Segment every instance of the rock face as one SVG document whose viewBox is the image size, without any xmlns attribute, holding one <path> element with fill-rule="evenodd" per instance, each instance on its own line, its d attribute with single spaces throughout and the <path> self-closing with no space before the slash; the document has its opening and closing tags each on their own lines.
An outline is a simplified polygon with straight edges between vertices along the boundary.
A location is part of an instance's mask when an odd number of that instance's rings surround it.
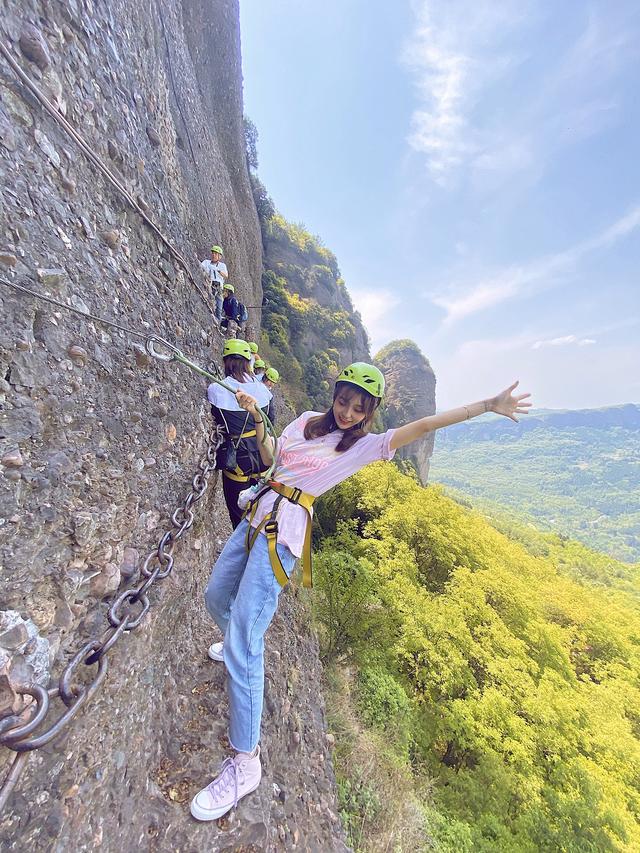
<svg viewBox="0 0 640 853">
<path fill-rule="evenodd" d="M 0 286 L 0 553 L 2 598 L 0 622 L 0 714 L 21 708 L 14 686 L 28 680 L 54 685 L 69 658 L 106 628 L 105 613 L 118 588 L 136 574 L 140 562 L 168 527 L 169 514 L 184 500 L 205 447 L 209 419 L 203 380 L 183 367 L 150 359 L 138 338 Z M 324 732 L 317 652 L 301 607 L 291 591 L 270 633 L 264 741 L 265 775 L 260 789 L 228 821 L 199 826 L 188 816 L 188 800 L 214 774 L 225 755 L 226 710 L 222 671 L 205 658 L 213 630 L 201 599 L 211 565 L 230 527 L 218 489 L 212 484 L 195 510 L 196 523 L 176 547 L 174 573 L 150 590 L 151 609 L 135 633 L 125 634 L 109 655 L 109 671 L 101 689 L 56 742 L 34 752 L 0 819 L 0 848 L 27 851 L 290 849 L 304 836 L 319 850 L 343 849 Z M 27 0 L 19 4 L 1 0 L 0 37 L 18 63 L 185 258 L 195 277 L 212 241 L 222 243 L 237 292 L 249 306 L 261 303 L 261 237 L 244 159 L 238 0 L 166 0 L 156 3 Z M 96 169 L 0 57 L 0 176 L 4 198 L 0 214 L 0 277 L 145 334 L 155 332 L 205 366 L 219 352 L 221 341 L 211 330 L 210 310 L 181 266 L 129 203 Z M 0 781 L 13 753 L 0 746 Z M 54 720 L 64 706 L 52 699 Z"/>
<path fill-rule="evenodd" d="M 375 356 L 375 362 L 385 375 L 386 385 L 385 403 L 383 413 L 385 428 L 392 428 L 422 417 L 434 414 L 436 409 L 435 393 L 436 379 L 434 372 L 428 360 L 412 340 L 398 340 L 390 343 Z M 427 435 L 421 442 L 399 450 L 399 457 L 413 462 L 423 486 L 427 484 L 430 460 L 434 444 L 434 433 Z"/>
<path fill-rule="evenodd" d="M 337 314 L 344 312 L 345 323 L 341 331 L 338 325 L 334 339 L 329 340 L 321 327 L 310 324 L 300 336 L 299 358 L 303 359 L 330 346 L 339 353 L 339 363 L 343 366 L 353 361 L 369 359 L 369 341 L 359 313 L 355 309 L 340 273 L 335 256 L 319 244 L 316 238 L 294 240 L 287 227 L 281 227 L 282 217 L 276 216 L 266 227 L 264 235 L 264 267 L 285 280 L 288 292 L 309 300 Z M 292 337 L 296 337 L 296 329 L 291 329 Z M 298 226 L 289 226 L 294 232 Z"/>
</svg>

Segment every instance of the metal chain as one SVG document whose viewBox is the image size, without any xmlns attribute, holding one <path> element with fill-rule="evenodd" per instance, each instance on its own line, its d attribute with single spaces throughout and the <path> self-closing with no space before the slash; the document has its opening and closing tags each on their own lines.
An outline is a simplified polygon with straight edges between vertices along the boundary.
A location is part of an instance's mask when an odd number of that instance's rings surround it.
<svg viewBox="0 0 640 853">
<path fill-rule="evenodd" d="M 162 536 L 158 545 L 149 552 L 140 571 L 141 577 L 136 585 L 123 590 L 113 602 L 108 612 L 109 627 L 99 637 L 84 644 L 63 670 L 57 686 L 48 690 L 37 684 L 18 685 L 15 689 L 19 695 L 31 696 L 33 701 L 23 712 L 5 717 L 0 722 L 0 743 L 18 754 L 0 788 L 0 810 L 5 803 L 24 768 L 28 753 L 47 744 L 57 737 L 97 691 L 106 677 L 108 669 L 107 655 L 124 633 L 132 631 L 140 625 L 151 605 L 147 593 L 154 583 L 165 578 L 171 573 L 174 563 L 173 553 L 176 544 L 194 524 L 193 506 L 204 496 L 211 476 L 215 469 L 216 452 L 223 440 L 222 430 L 216 426 L 209 435 L 206 454 L 200 461 L 189 492 L 183 503 L 176 508 L 171 517 L 171 527 Z M 46 720 L 52 705 L 51 700 L 60 698 L 65 707 L 61 715 L 36 736 L 32 734 Z M 77 671 L 83 666 L 89 667 L 95 664 L 97 668 L 88 682 L 80 683 Z"/>
</svg>

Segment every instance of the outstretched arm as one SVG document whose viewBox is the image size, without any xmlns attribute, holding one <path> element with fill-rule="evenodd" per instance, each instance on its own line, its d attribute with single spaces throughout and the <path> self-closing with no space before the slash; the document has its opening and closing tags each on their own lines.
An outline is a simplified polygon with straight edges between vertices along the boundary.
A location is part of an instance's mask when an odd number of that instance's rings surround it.
<svg viewBox="0 0 640 853">
<path fill-rule="evenodd" d="M 427 433 L 445 427 L 476 417 L 487 412 L 492 412 L 506 416 L 517 423 L 519 414 L 528 414 L 528 409 L 532 406 L 531 402 L 523 402 L 531 394 L 512 395 L 518 384 L 517 381 L 494 397 L 469 404 L 412 422 L 396 429 L 391 439 L 390 446 L 394 450 L 405 446 L 422 437 Z"/>
</svg>

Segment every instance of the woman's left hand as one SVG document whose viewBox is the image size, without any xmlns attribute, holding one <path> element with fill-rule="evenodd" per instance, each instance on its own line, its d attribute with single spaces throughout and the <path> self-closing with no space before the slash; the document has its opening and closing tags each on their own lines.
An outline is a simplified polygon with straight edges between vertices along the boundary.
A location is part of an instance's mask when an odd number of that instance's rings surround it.
<svg viewBox="0 0 640 853">
<path fill-rule="evenodd" d="M 257 402 L 254 397 L 239 389 L 235 393 L 238 404 L 246 411 L 254 417 L 258 414 L 257 409 Z"/>
<path fill-rule="evenodd" d="M 520 381 L 516 381 L 510 386 L 495 397 L 489 401 L 490 405 L 490 410 L 496 413 L 507 417 L 516 422 L 519 420 L 516 415 L 528 414 L 528 409 L 532 406 L 532 402 L 521 402 L 532 395 L 528 393 L 516 395 L 512 393 L 517 387 Z"/>
</svg>

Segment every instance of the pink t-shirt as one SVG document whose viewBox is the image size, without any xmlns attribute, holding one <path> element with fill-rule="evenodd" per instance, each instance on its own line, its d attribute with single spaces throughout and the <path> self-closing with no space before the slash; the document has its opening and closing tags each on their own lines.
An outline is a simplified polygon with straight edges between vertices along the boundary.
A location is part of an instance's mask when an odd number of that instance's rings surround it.
<svg viewBox="0 0 640 853">
<path fill-rule="evenodd" d="M 304 436 L 304 426 L 310 418 L 321 413 L 305 412 L 285 428 L 278 441 L 278 457 L 273 479 L 283 484 L 299 487 L 302 491 L 318 497 L 371 462 L 392 459 L 395 453 L 390 447 L 390 440 L 395 430 L 391 429 L 382 434 L 369 434 L 361 438 L 347 451 L 337 452 L 336 447 L 343 435 L 342 431 L 338 430 L 316 439 L 306 440 Z M 295 556 L 301 557 L 308 515 L 304 508 L 282 499 L 278 513 L 278 543 L 287 546 Z M 260 499 L 252 524 L 255 528 L 270 511 L 277 497 L 275 491 L 269 491 Z"/>
</svg>

